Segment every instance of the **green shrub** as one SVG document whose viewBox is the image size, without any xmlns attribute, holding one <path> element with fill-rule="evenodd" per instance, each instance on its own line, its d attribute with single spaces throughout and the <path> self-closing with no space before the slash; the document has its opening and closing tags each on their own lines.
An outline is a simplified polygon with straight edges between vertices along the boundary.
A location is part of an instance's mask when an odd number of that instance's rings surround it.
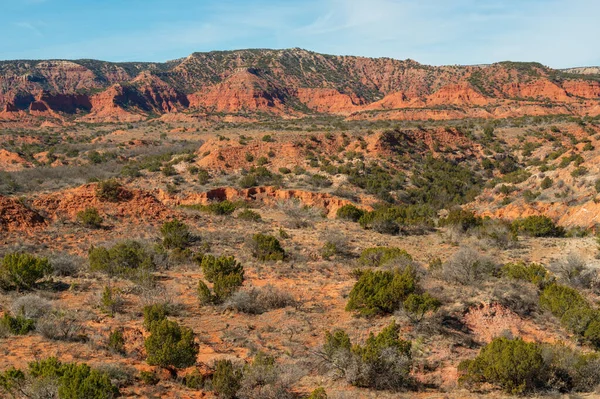
<svg viewBox="0 0 600 399">
<path fill-rule="evenodd" d="M 162 242 L 164 247 L 168 249 L 183 249 L 189 246 L 192 239 L 188 226 L 184 223 L 177 219 L 173 219 L 173 220 L 166 222 L 161 226 L 160 231 L 163 238 Z"/>
<path fill-rule="evenodd" d="M 152 371 L 141 371 L 140 374 L 140 378 L 144 384 L 149 385 L 157 385 L 160 380 L 156 374 Z"/>
<path fill-rule="evenodd" d="M 268 158 L 263 156 L 262 156 L 257 159 L 257 164 L 258 166 L 262 166 L 268 164 L 269 162 Z"/>
<path fill-rule="evenodd" d="M 252 174 L 248 174 L 248 175 L 243 176 L 239 179 L 238 183 L 241 188 L 249 188 L 254 187 L 258 185 L 258 180 L 256 176 Z"/>
<path fill-rule="evenodd" d="M 541 184 L 541 188 L 545 190 L 553 186 L 553 181 L 550 177 L 546 176 L 542 181 Z"/>
<path fill-rule="evenodd" d="M 21 370 L 11 367 L 4 371 L 5 372 L 0 372 L 0 392 L 4 392 L 9 395 L 13 398 L 17 398 L 17 394 L 21 389 L 26 380 L 25 374 Z"/>
<path fill-rule="evenodd" d="M 214 283 L 220 275 L 224 275 L 235 274 L 239 275 L 243 278 L 244 270 L 242 265 L 238 262 L 237 262 L 233 256 L 223 256 L 217 257 L 210 255 L 206 255 L 202 257 L 201 266 L 205 277 L 209 282 Z"/>
<path fill-rule="evenodd" d="M 78 212 L 76 216 L 79 222 L 86 227 L 93 228 L 100 228 L 103 222 L 103 218 L 99 214 L 98 210 L 93 207 L 89 207 L 82 211 Z"/>
<path fill-rule="evenodd" d="M 562 326 L 589 342 L 597 348 L 600 348 L 600 311 L 593 308 L 588 302 L 576 289 L 554 283 L 547 286 L 542 290 L 539 301 L 542 308 L 549 311 L 560 320 Z"/>
<path fill-rule="evenodd" d="M 27 378 L 23 371 L 12 368 L 0 375 L 0 390 L 4 389 L 12 397 L 20 397 L 23 392 L 20 388 L 26 379 L 34 386 L 44 384 L 49 388 L 44 392 L 47 397 L 66 399 L 86 399 L 93 398 L 112 399 L 120 396 L 119 390 L 111 381 L 109 375 L 105 372 L 90 368 L 87 364 L 63 363 L 52 357 L 29 363 Z"/>
<path fill-rule="evenodd" d="M 277 185 L 281 184 L 282 176 L 273 173 L 263 166 L 259 166 L 257 167 L 252 167 L 247 174 L 241 177 L 238 183 L 243 188 L 249 188 L 260 185 Z M 268 162 L 268 159 L 264 157 L 260 157 L 263 158 L 258 162 L 261 163 L 265 161 Z"/>
<path fill-rule="evenodd" d="M 590 342 L 596 349 L 596 350 L 600 349 L 600 315 L 596 310 L 594 317 L 590 321 L 585 330 L 583 334 L 584 338 Z"/>
<path fill-rule="evenodd" d="M 237 218 L 241 220 L 254 222 L 258 222 L 262 221 L 260 214 L 256 212 L 249 209 L 245 209 L 237 215 Z"/>
<path fill-rule="evenodd" d="M 179 326 L 176 322 L 164 319 L 151 324 L 150 335 L 146 339 L 144 343 L 147 355 L 147 361 L 149 365 L 156 365 L 165 368 L 185 368 L 193 365 L 196 361 L 196 357 L 199 351 L 198 347 L 194 341 L 194 334 L 192 330 L 188 328 Z"/>
<path fill-rule="evenodd" d="M 105 286 L 103 291 L 101 295 L 100 304 L 100 308 L 102 312 L 111 317 L 121 309 L 122 305 L 122 300 L 120 296 L 120 291 L 109 286 Z"/>
<path fill-rule="evenodd" d="M 161 171 L 163 175 L 168 177 L 177 175 L 177 172 L 173 165 L 167 164 L 161 168 Z"/>
<path fill-rule="evenodd" d="M 581 166 L 577 168 L 576 168 L 571 172 L 571 176 L 575 178 L 578 177 L 586 175 L 588 173 L 588 169 L 585 167 Z"/>
<path fill-rule="evenodd" d="M 125 340 L 123 334 L 123 330 L 119 328 L 120 329 L 113 330 L 109 335 L 108 344 L 108 348 L 113 351 L 120 354 L 125 354 Z"/>
<path fill-rule="evenodd" d="M 253 235 L 250 241 L 250 247 L 253 257 L 254 257 L 261 261 L 271 261 L 284 260 L 285 256 L 285 252 L 280 243 L 274 236 L 258 233 Z"/>
<path fill-rule="evenodd" d="M 10 253 L 5 255 L 0 264 L 0 285 L 6 288 L 27 289 L 33 288 L 38 281 L 51 274 L 53 270 L 52 266 L 47 258 L 39 258 L 33 255 L 25 253 Z"/>
<path fill-rule="evenodd" d="M 440 226 L 455 226 L 459 228 L 464 232 L 477 227 L 481 226 L 483 221 L 481 217 L 477 217 L 472 211 L 465 210 L 458 208 L 451 210 L 446 217 L 439 221 Z"/>
<path fill-rule="evenodd" d="M 158 303 L 144 306 L 143 311 L 143 325 L 146 330 L 150 331 L 152 324 L 155 322 L 161 321 L 167 318 L 168 314 L 169 314 L 167 305 L 163 303 Z"/>
<path fill-rule="evenodd" d="M 215 370 L 212 377 L 212 384 L 214 391 L 218 394 L 219 398 L 230 399 L 234 399 L 241 385 L 242 371 L 240 368 L 234 366 L 230 360 L 218 360 L 215 365 Z"/>
<path fill-rule="evenodd" d="M 521 394 L 531 392 L 545 384 L 547 376 L 541 349 L 538 344 L 525 342 L 520 339 L 513 340 L 505 338 L 496 338 L 482 349 L 475 359 L 461 362 L 459 368 L 464 374 L 461 378 L 461 382 L 488 383 L 498 386 L 510 394 Z"/>
<path fill-rule="evenodd" d="M 204 281 L 200 280 L 199 280 L 197 289 L 197 293 L 199 301 L 201 305 L 206 305 L 211 304 L 215 302 L 215 300 L 211 291 Z"/>
<path fill-rule="evenodd" d="M 563 228 L 557 225 L 548 217 L 540 215 L 534 215 L 521 219 L 515 220 L 512 226 L 515 231 L 529 235 L 533 237 L 560 237 L 564 236 L 565 232 Z"/>
<path fill-rule="evenodd" d="M 586 332 L 590 335 L 592 330 L 588 331 L 590 324 L 600 317 L 600 313 L 598 311 L 586 306 L 580 306 L 576 307 L 572 307 L 566 311 L 564 313 L 560 319 L 561 325 L 571 332 L 579 336 L 585 336 Z"/>
<path fill-rule="evenodd" d="M 542 290 L 539 301 L 542 308 L 549 310 L 552 314 L 560 319 L 568 310 L 576 308 L 588 308 L 589 306 L 584 297 L 575 289 L 563 285 L 555 284 L 550 284 Z"/>
<path fill-rule="evenodd" d="M 379 314 L 392 313 L 400 308 L 403 302 L 408 296 L 416 291 L 418 282 L 415 271 L 412 267 L 408 266 L 402 270 L 398 269 L 394 271 L 375 271 L 367 270 L 363 272 L 349 294 L 349 299 L 345 309 L 348 311 L 355 311 L 364 316 L 368 316 Z"/>
<path fill-rule="evenodd" d="M 64 372 L 60 379 L 60 384 L 58 392 L 61 399 L 77 399 L 100 398 L 112 398 L 120 396 L 118 388 L 112 384 L 108 374 L 92 369 L 85 364 L 80 364 L 65 368 Z"/>
<path fill-rule="evenodd" d="M 399 206 L 384 206 L 370 212 L 365 212 L 358 221 L 361 226 L 366 229 L 371 229 L 382 234 L 397 234 L 401 227 L 419 226 L 420 227 L 430 227 L 434 226 L 434 218 L 436 214 L 435 210 L 427 205 L 401 205 Z"/>
<path fill-rule="evenodd" d="M 393 322 L 377 335 L 371 333 L 364 346 L 352 344 L 347 334 L 343 330 L 338 330 L 333 333 L 326 332 L 325 343 L 323 348 L 324 356 L 336 370 L 341 370 L 350 384 L 360 387 L 371 388 L 379 390 L 401 390 L 412 387 L 413 383 L 410 374 L 412 365 L 411 356 L 411 343 L 399 338 L 399 326 Z"/>
<path fill-rule="evenodd" d="M 419 164 L 419 172 L 412 175 L 411 182 L 415 187 L 406 191 L 409 196 L 409 201 L 413 204 L 423 204 L 435 210 L 445 208 L 449 208 L 453 205 L 457 205 L 471 201 L 478 195 L 482 187 L 482 178 L 475 173 L 472 168 L 455 161 L 427 156 L 424 163 Z"/>
<path fill-rule="evenodd" d="M 211 202 L 210 204 L 197 206 L 197 208 L 204 212 L 209 213 L 215 215 L 230 215 L 236 210 L 237 206 L 234 202 L 227 200 L 217 202 Z"/>
<path fill-rule="evenodd" d="M 316 174 L 313 175 L 312 174 L 308 180 L 308 183 L 317 188 L 324 188 L 329 187 L 333 184 L 331 180 L 326 177 L 322 175 Z"/>
<path fill-rule="evenodd" d="M 308 399 L 328 399 L 328 396 L 324 388 L 320 387 L 315 389 L 314 389 L 307 398 Z"/>
<path fill-rule="evenodd" d="M 208 171 L 204 169 L 199 169 L 197 175 L 197 179 L 199 184 L 204 185 L 208 184 L 210 181 L 210 175 Z"/>
<path fill-rule="evenodd" d="M 233 274 L 220 275 L 216 278 L 214 284 L 213 283 L 214 300 L 216 303 L 220 303 L 231 296 L 238 289 L 242 286 L 243 280 L 243 275 L 239 274 L 231 273 Z"/>
<path fill-rule="evenodd" d="M 441 302 L 426 292 L 422 294 L 411 294 L 404 300 L 403 305 L 405 310 L 413 322 L 420 322 L 425 316 L 428 313 L 437 311 L 441 305 Z"/>
<path fill-rule="evenodd" d="M 550 277 L 548 270 L 540 264 L 535 263 L 531 263 L 528 265 L 521 261 L 519 262 L 505 264 L 501 269 L 501 273 L 503 277 L 506 277 L 511 279 L 527 281 L 537 285 L 548 281 Z"/>
<path fill-rule="evenodd" d="M 0 320 L 0 326 L 4 327 L 7 331 L 14 335 L 25 335 L 34 330 L 35 328 L 35 321 L 24 317 L 22 315 L 18 315 L 14 317 L 7 313 L 6 312 Z"/>
<path fill-rule="evenodd" d="M 323 259 L 328 260 L 332 257 L 337 255 L 341 255 L 343 253 L 334 242 L 326 242 L 321 249 L 320 253 Z"/>
<path fill-rule="evenodd" d="M 350 220 L 354 222 L 358 222 L 365 212 L 361 209 L 351 204 L 347 204 L 338 209 L 336 215 L 338 219 Z"/>
<path fill-rule="evenodd" d="M 215 257 L 211 255 L 206 255 L 202 257 L 201 266 L 203 270 L 204 276 L 209 282 L 213 283 L 213 290 L 214 294 L 211 294 L 210 290 L 204 282 L 199 281 L 198 290 L 198 294 L 201 304 L 216 303 L 220 303 L 229 297 L 242 285 L 244 278 L 244 271 L 243 266 L 232 257 L 220 256 L 222 257 Z"/>
<path fill-rule="evenodd" d="M 204 386 L 204 376 L 196 369 L 195 369 L 190 373 L 189 373 L 183 378 L 183 382 L 186 387 L 190 389 L 197 390 L 201 390 Z"/>
<path fill-rule="evenodd" d="M 324 354 L 330 358 L 334 358 L 335 354 L 341 351 L 351 351 L 352 345 L 350 338 L 346 332 L 342 330 L 336 330 L 332 333 L 326 330 L 325 337 L 325 342 L 323 348 Z"/>
<path fill-rule="evenodd" d="M 502 181 L 506 183 L 514 184 L 518 184 L 523 182 L 527 180 L 531 175 L 531 173 L 523 169 L 519 169 L 517 170 L 506 174 L 502 177 Z"/>
<path fill-rule="evenodd" d="M 100 199 L 104 201 L 114 202 L 118 202 L 122 194 L 123 189 L 120 183 L 117 180 L 112 179 L 99 182 L 96 189 L 96 196 Z"/>
<path fill-rule="evenodd" d="M 412 261 L 412 256 L 402 249 L 393 247 L 375 247 L 363 250 L 358 260 L 362 264 L 366 266 L 379 267 L 384 265 L 392 261 L 400 258 L 407 261 Z"/>
<path fill-rule="evenodd" d="M 147 252 L 139 242 L 133 241 L 125 241 L 110 248 L 101 247 L 91 247 L 89 251 L 89 256 L 90 270 L 102 272 L 112 276 L 119 276 L 129 278 L 133 278 L 141 271 L 150 271 L 155 269 L 155 265 L 151 255 Z"/>
</svg>

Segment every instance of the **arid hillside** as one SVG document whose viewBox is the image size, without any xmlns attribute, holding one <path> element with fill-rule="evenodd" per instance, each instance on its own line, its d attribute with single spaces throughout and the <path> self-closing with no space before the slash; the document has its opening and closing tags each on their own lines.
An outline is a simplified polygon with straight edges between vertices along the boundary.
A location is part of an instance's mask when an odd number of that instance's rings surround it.
<svg viewBox="0 0 600 399">
<path fill-rule="evenodd" d="M 112 63 L 92 60 L 0 61 L 0 120 L 48 117 L 59 123 L 75 119 L 86 122 L 132 122 L 163 114 L 182 113 L 189 115 L 261 113 L 289 117 L 323 114 L 342 115 L 351 119 L 366 120 L 380 119 L 409 120 L 483 118 L 489 119 L 535 115 L 554 115 L 595 116 L 600 114 L 600 75 L 593 69 L 554 70 L 537 63 L 502 62 L 485 66 L 427 66 L 411 60 L 377 59 L 319 54 L 300 49 L 278 50 L 259 50 L 193 53 L 188 57 L 164 63 Z"/>
<path fill-rule="evenodd" d="M 486 66 L 427 67 L 412 61 L 329 56 L 296 49 L 201 53 L 163 64 L 115 64 L 96 61 L 1 61 L 0 67 L 0 397 L 24 399 L 153 398 L 297 399 L 402 398 L 456 399 L 534 397 L 592 399 L 600 394 L 600 85 L 594 68 L 555 71 L 538 64 L 505 62 Z"/>
</svg>

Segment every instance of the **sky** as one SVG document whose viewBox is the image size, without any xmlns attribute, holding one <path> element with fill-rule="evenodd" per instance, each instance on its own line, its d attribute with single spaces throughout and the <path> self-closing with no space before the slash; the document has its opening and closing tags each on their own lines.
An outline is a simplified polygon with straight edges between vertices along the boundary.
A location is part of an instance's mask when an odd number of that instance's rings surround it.
<svg viewBox="0 0 600 399">
<path fill-rule="evenodd" d="M 160 62 L 184 57 L 194 52 L 251 48 L 286 48 L 297 47 L 328 54 L 411 59 L 429 65 L 484 64 L 501 61 L 536 61 L 555 68 L 600 65 L 600 0 L 269 0 L 0 0 L 0 59 L 72 59 L 91 58 L 117 62 L 128 61 L 149 61 Z"/>
</svg>

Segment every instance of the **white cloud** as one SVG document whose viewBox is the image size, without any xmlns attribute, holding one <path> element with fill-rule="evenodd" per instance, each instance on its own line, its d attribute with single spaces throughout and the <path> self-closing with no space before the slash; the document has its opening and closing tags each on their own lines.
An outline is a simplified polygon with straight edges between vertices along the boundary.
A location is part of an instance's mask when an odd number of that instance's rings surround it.
<svg viewBox="0 0 600 399">
<path fill-rule="evenodd" d="M 36 25 L 36 24 L 29 22 L 17 22 L 13 25 L 19 28 L 27 30 L 33 33 L 37 36 L 39 37 L 43 37 L 44 35 L 41 31 Z"/>
</svg>

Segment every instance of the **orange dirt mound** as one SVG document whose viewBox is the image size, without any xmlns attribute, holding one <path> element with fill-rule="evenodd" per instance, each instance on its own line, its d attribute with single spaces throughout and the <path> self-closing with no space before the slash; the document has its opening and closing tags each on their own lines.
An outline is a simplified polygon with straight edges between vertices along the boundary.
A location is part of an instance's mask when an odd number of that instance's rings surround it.
<svg viewBox="0 0 600 399">
<path fill-rule="evenodd" d="M 25 167 L 32 165 L 18 154 L 13 152 L 8 151 L 4 149 L 0 149 L 0 170 L 9 172 L 21 170 Z"/>
<path fill-rule="evenodd" d="M 12 198 L 0 196 L 0 231 L 6 231 L 25 230 L 44 225 L 44 218 L 34 211 L 28 208 L 20 202 Z"/>
<path fill-rule="evenodd" d="M 470 308 L 464 317 L 465 324 L 480 341 L 488 343 L 498 336 L 508 333 L 515 337 L 520 337 L 527 341 L 552 342 L 556 340 L 533 322 L 522 318 L 511 310 L 497 303 L 488 303 Z"/>
<path fill-rule="evenodd" d="M 166 193 L 161 191 L 158 196 L 164 203 L 172 205 L 183 205 L 206 204 L 212 201 L 235 200 L 259 201 L 266 204 L 273 204 L 279 201 L 295 199 L 301 201 L 304 205 L 322 208 L 326 211 L 328 217 L 335 217 L 338 209 L 345 205 L 353 203 L 351 201 L 325 193 L 320 193 L 298 190 L 286 190 L 268 186 L 266 187 L 257 187 L 240 190 L 230 187 L 217 188 L 203 193 L 199 193 L 190 195 L 185 198 L 179 198 L 171 197 Z"/>
<path fill-rule="evenodd" d="M 65 216 L 69 218 L 75 218 L 78 212 L 84 210 L 89 207 L 96 207 L 101 214 L 112 215 L 119 218 L 134 218 L 142 220 L 153 220 L 162 219 L 171 215 L 171 211 L 168 209 L 150 193 L 138 190 L 121 189 L 120 198 L 118 202 L 109 202 L 99 199 L 96 193 L 97 184 L 89 184 L 77 188 L 47 195 L 41 196 L 33 201 L 34 206 L 38 209 L 43 209 L 50 217 L 55 218 L 61 216 Z"/>
</svg>

